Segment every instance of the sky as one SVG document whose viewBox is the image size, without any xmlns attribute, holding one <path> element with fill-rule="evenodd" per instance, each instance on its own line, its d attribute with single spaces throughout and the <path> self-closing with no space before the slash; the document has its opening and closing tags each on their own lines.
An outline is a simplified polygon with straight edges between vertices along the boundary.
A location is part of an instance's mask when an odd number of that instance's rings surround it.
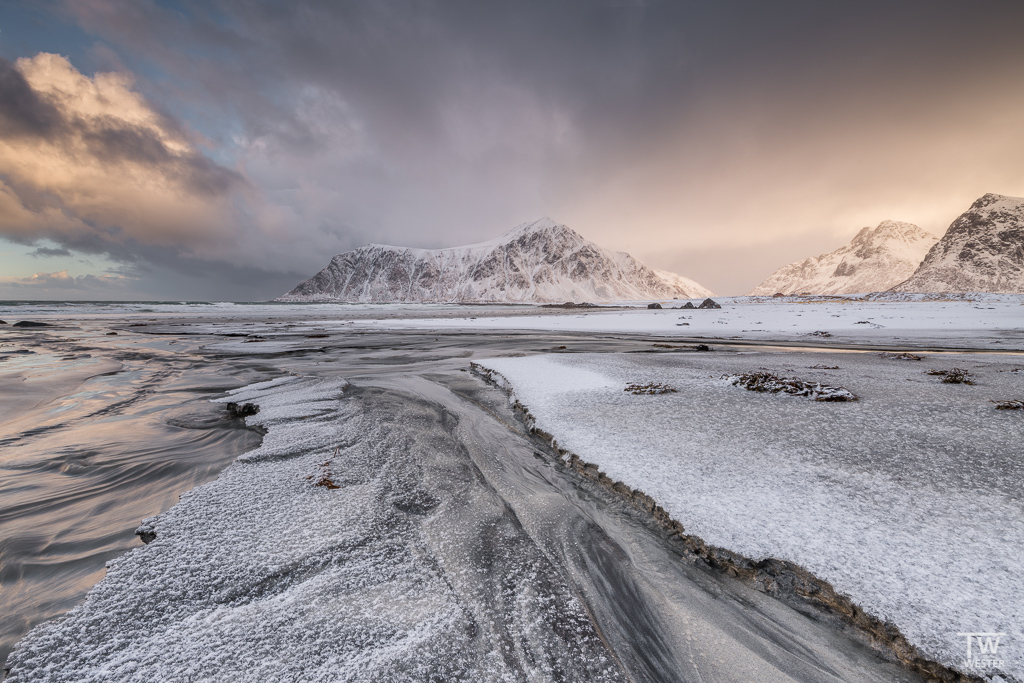
<svg viewBox="0 0 1024 683">
<path fill-rule="evenodd" d="M 0 7 L 0 299 L 265 300 L 280 295 L 327 264 L 332 255 L 370 243 L 436 248 L 482 241 L 546 215 L 605 247 L 628 252 L 652 266 L 680 273 L 723 295 L 746 293 L 784 264 L 842 247 L 862 228 L 889 219 L 913 222 L 938 236 L 984 192 L 1024 197 L 1024 3 L 989 0 L 707 2 L 626 0 L 481 2 L 472 0 L 314 2 L 239 0 L 6 0 Z"/>
</svg>

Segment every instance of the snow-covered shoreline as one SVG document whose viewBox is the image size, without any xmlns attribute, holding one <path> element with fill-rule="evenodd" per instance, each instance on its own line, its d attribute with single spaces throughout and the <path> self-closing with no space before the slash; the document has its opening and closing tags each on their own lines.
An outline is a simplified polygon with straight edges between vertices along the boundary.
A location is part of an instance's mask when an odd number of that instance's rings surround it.
<svg viewBox="0 0 1024 683">
<path fill-rule="evenodd" d="M 761 430 L 746 441 L 752 453 L 760 442 L 775 448 L 779 432 L 793 432 L 794 438 L 803 439 L 795 449 L 776 449 L 752 467 L 745 466 L 742 451 L 709 461 L 693 458 L 702 475 L 709 472 L 731 481 L 725 493 L 735 494 L 768 472 L 791 484 L 816 467 L 832 465 L 870 495 L 872 476 L 892 475 L 890 464 L 869 448 L 859 450 L 865 462 L 814 460 L 819 444 L 804 441 L 822 430 L 806 428 L 810 418 L 824 410 L 859 410 L 878 403 L 878 386 L 887 382 L 899 391 L 901 382 L 915 390 L 939 387 L 948 392 L 925 404 L 920 414 L 866 412 L 865 433 L 879 432 L 888 420 L 899 429 L 915 421 L 931 425 L 939 414 L 948 418 L 929 443 L 956 446 L 963 441 L 954 432 L 970 427 L 978 416 L 973 402 L 967 411 L 961 399 L 970 398 L 1003 421 L 1021 417 L 1014 411 L 996 411 L 987 398 L 1012 399 L 1015 395 L 996 395 L 989 390 L 994 386 L 1019 387 L 1024 373 L 992 373 L 984 368 L 1019 363 L 1018 355 L 983 353 L 1005 324 L 1009 331 L 1001 338 L 1012 341 L 1022 325 L 1011 314 L 1021 306 L 1015 297 L 960 302 L 956 309 L 929 308 L 950 302 L 921 302 L 917 296 L 912 302 L 779 301 L 721 300 L 726 306 L 721 311 L 665 310 L 582 310 L 546 309 L 533 312 L 516 307 L 508 318 L 495 317 L 494 330 L 479 326 L 474 314 L 498 309 L 450 306 L 268 306 L 274 313 L 266 316 L 261 307 L 227 305 L 195 306 L 168 305 L 167 311 L 134 311 L 126 316 L 115 306 L 84 308 L 80 317 L 65 318 L 67 326 L 33 331 L 11 330 L 7 338 L 22 343 L 50 344 L 63 339 L 76 324 L 96 336 L 97 342 L 131 351 L 147 345 L 206 360 L 218 368 L 249 367 L 264 372 L 269 368 L 292 375 L 269 383 L 247 387 L 226 400 L 260 403 L 261 413 L 249 419 L 250 425 L 271 427 L 262 447 L 240 458 L 216 481 L 184 495 L 181 505 L 156 520 L 147 520 L 146 531 L 157 535 L 153 543 L 113 562 L 110 579 L 95 588 L 86 603 L 64 617 L 41 626 L 19 646 L 29 659 L 12 660 L 16 674 L 32 679 L 28 672 L 60 662 L 65 680 L 84 680 L 82 671 L 99 673 L 117 667 L 119 679 L 150 680 L 155 670 L 168 681 L 180 672 L 188 673 L 194 658 L 229 680 L 234 664 L 222 659 L 211 660 L 209 652 L 233 649 L 246 653 L 239 661 L 271 673 L 322 670 L 325 678 L 334 678 L 335 669 L 317 669 L 320 661 L 301 639 L 300 630 L 279 632 L 269 626 L 297 619 L 321 625 L 315 612 L 293 617 L 331 585 L 349 580 L 321 562 L 325 555 L 344 564 L 333 543 L 361 523 L 349 518 L 383 514 L 388 520 L 369 544 L 393 541 L 406 524 L 393 510 L 412 516 L 405 521 L 430 520 L 433 509 L 449 514 L 470 499 L 461 493 L 451 498 L 452 506 L 435 507 L 435 502 L 449 496 L 450 473 L 435 481 L 430 497 L 421 497 L 420 473 L 410 474 L 397 482 L 377 470 L 380 460 L 366 468 L 366 452 L 406 465 L 408 448 L 420 449 L 416 468 L 436 450 L 436 441 L 422 441 L 418 432 L 398 436 L 411 425 L 392 415 L 390 428 L 369 430 L 358 411 L 338 398 L 347 390 L 346 379 L 358 378 L 359 383 L 386 383 L 403 395 L 413 384 L 421 394 L 410 415 L 443 401 L 453 401 L 452 394 L 437 391 L 438 377 L 466 379 L 460 391 L 477 391 L 482 385 L 464 373 L 469 359 L 484 363 L 532 362 L 541 364 L 544 382 L 557 385 L 571 400 L 561 402 L 578 412 L 576 425 L 584 427 L 599 419 L 602 430 L 615 428 L 614 433 L 593 432 L 605 445 L 627 455 L 639 448 L 657 454 L 658 439 L 682 430 L 693 436 L 701 427 L 718 426 L 722 429 L 701 437 L 709 449 L 726 444 L 743 428 Z M 735 345 L 712 343 L 713 353 L 693 353 L 694 343 L 677 334 L 647 334 L 634 321 L 661 321 L 668 316 L 703 316 L 707 324 L 761 312 L 771 313 L 778 331 L 797 312 L 812 310 L 831 320 L 839 306 L 875 305 L 895 320 L 921 321 L 921 310 L 936 315 L 952 311 L 948 317 L 958 329 L 988 319 L 990 332 L 973 336 L 966 333 L 946 345 L 972 346 L 979 352 L 962 358 L 949 353 L 933 354 L 921 362 L 878 359 L 877 355 L 850 353 L 840 334 L 793 336 L 794 345 L 801 339 L 818 347 L 814 352 L 785 352 L 756 344 L 763 343 L 741 334 Z M 460 448 L 477 449 L 496 468 L 489 476 L 521 475 L 518 520 L 537 514 L 533 536 L 549 534 L 544 555 L 564 546 L 576 554 L 581 548 L 571 543 L 580 529 L 558 530 L 553 524 L 565 514 L 548 512 L 553 501 L 574 511 L 581 502 L 547 494 L 537 499 L 535 453 L 529 441 L 517 445 L 521 461 L 509 470 L 510 435 L 499 433 L 516 420 L 479 409 L 470 420 L 465 404 L 453 402 L 444 409 L 460 416 L 454 423 L 441 415 L 430 418 L 439 425 L 470 425 L 474 419 L 487 437 L 461 435 Z M 768 366 L 781 375 L 848 388 L 863 399 L 857 404 L 817 404 L 799 397 L 755 395 L 720 380 L 721 374 L 757 370 L 767 363 L 759 358 L 784 359 Z M 672 633 L 687 638 L 673 645 L 672 656 L 712 656 L 717 641 L 709 640 L 695 650 L 691 649 L 689 631 L 673 620 L 680 615 L 675 605 L 662 616 L 667 620 L 660 638 Z M 948 461 L 917 457 L 911 450 L 898 449 L 893 462 L 921 466 L 924 480 L 939 471 L 959 483 L 971 468 L 951 469 Z M 929 514 L 941 521 L 943 510 L 936 510 L 944 492 L 936 490 L 919 497 L 898 499 L 899 513 L 914 522 Z M 657 565 L 652 591 L 644 595 L 655 604 L 684 581 L 672 564 Z M 749 550 L 740 539 L 715 537 L 715 529 L 701 528 L 702 521 L 685 513 L 671 513 L 687 525 L 687 531 L 733 551 Z M 939 378 L 922 374 L 925 369 L 947 369 L 953 362 L 965 366 L 980 380 L 975 386 L 943 386 Z M 686 617 L 709 634 L 719 627 L 717 638 L 734 624 L 750 620 L 748 596 L 739 600 L 738 612 L 707 631 L 714 614 Z M 986 486 L 995 492 L 1019 475 L 1002 461 L 999 467 L 985 469 L 972 485 L 983 493 Z M 642 566 L 621 564 L 624 556 L 616 555 L 611 565 L 596 556 L 564 560 L 570 568 L 576 560 L 593 569 L 596 565 L 639 581 Z M 814 657 L 846 657 L 850 654 L 831 625 L 823 625 Z M 1009 556 L 1020 541 L 1016 523 L 998 529 L 1010 535 L 994 544 L 995 558 L 1012 568 L 1020 563 Z M 674 395 L 632 396 L 621 391 L 627 382 L 667 382 L 680 391 Z M 716 411 L 716 402 L 702 399 L 727 389 L 734 400 L 761 407 L 740 413 Z M 452 537 L 448 533 L 462 530 L 478 518 L 464 515 L 457 523 L 432 521 L 426 526 L 446 530 L 431 543 Z M 822 499 L 820 488 L 843 480 L 838 474 L 826 471 L 827 477 L 799 490 L 813 501 Z M 1013 447 L 982 433 L 980 443 L 992 446 L 990 455 L 1004 460 L 1013 454 Z M 855 501 L 854 512 L 868 511 L 865 520 L 890 508 L 867 496 Z M 681 479 L 670 471 L 671 458 L 659 458 L 652 476 L 667 484 Z M 561 444 L 595 462 L 585 444 L 576 444 L 557 428 L 550 430 Z M 286 662 L 276 655 L 256 652 L 274 643 L 303 654 Z M 349 667 L 359 667 L 369 641 L 340 654 Z M 688 493 L 705 493 L 715 487 L 695 477 L 685 477 L 681 489 Z M 620 503 L 613 501 L 583 514 L 578 522 L 587 525 L 594 514 L 618 514 Z M 403 563 L 403 573 L 432 582 L 429 565 Z M 765 520 L 742 515 L 718 519 L 722 523 L 733 521 L 757 531 Z M 561 333 L 558 326 L 589 319 L 593 332 Z M 489 519 L 480 537 L 463 539 L 462 553 L 476 547 L 492 533 Z M 615 538 L 626 548 L 634 547 L 633 527 L 628 522 Z M 984 523 L 986 510 L 967 504 L 958 514 Z M 884 348 L 888 342 L 873 327 L 864 335 L 865 344 Z M 920 349 L 929 337 L 919 335 L 910 339 L 895 341 L 893 346 Z M 619 314 L 626 314 L 632 331 L 620 335 L 608 321 L 616 321 Z M 376 502 L 362 496 L 363 479 L 376 481 Z M 130 638 L 110 629 L 111 618 L 129 624 Z M 649 485 L 633 485 L 651 494 L 662 505 L 670 498 Z M 450 599 L 438 583 L 426 592 L 446 605 Z M 535 333 L 516 327 L 535 318 L 547 324 Z M 830 559 L 828 542 L 807 547 L 820 558 Z M 984 601 L 963 613 L 970 618 L 984 613 L 989 604 Z M 741 667 L 724 669 L 724 679 L 743 680 Z M 383 397 L 374 421 L 389 413 L 391 398 Z M 989 627 L 967 621 L 949 627 L 962 631 Z M 383 671 L 405 655 L 382 655 Z M 547 639 L 527 636 L 541 651 L 550 651 Z M 612 362 L 612 368 L 586 365 L 594 357 Z M 533 399 L 523 400 L 539 416 L 546 409 Z M 119 336 L 106 337 L 112 319 L 120 323 Z M 784 648 L 776 654 L 781 657 L 798 656 L 804 650 Z M 634 423 L 622 423 L 636 406 L 643 406 Z M 267 616 L 267 628 L 250 626 L 258 615 Z M 61 307 L 53 306 L 45 314 L 55 321 L 61 316 Z M 776 555 L 769 540 L 754 538 L 769 549 L 759 556 Z M 628 621 L 621 626 L 623 635 L 635 632 L 636 624 Z M 325 494 L 334 496 L 332 506 L 317 508 Z M 402 535 L 401 543 L 420 549 L 419 541 Z M 529 579 L 523 579 L 524 596 L 537 588 Z M 528 358 L 487 360 L 488 357 L 528 354 Z M 871 358 L 877 369 L 866 371 L 860 358 Z M 833 424 L 839 436 L 851 430 L 840 421 Z M 645 474 L 643 462 L 629 466 L 633 474 Z M 780 509 L 799 497 L 795 494 L 783 500 L 776 496 Z M 465 558 L 451 561 L 449 571 L 465 566 Z M 984 538 L 962 545 L 968 549 L 984 546 Z M 450 545 L 434 546 L 435 557 L 443 556 Z M 348 479 L 350 464 L 365 474 Z M 341 491 L 314 484 L 323 481 L 339 485 Z M 954 488 L 946 500 L 960 501 L 960 492 Z M 402 640 L 397 649 L 408 653 L 410 640 Z M 449 325 L 448 332 L 432 333 L 433 326 Z M 205 577 L 199 588 L 190 587 L 196 576 Z M 837 588 L 852 595 L 856 593 L 837 580 Z M 418 616 L 416 624 L 429 622 L 427 611 Z M 478 588 L 474 596 L 489 595 L 490 588 Z M 705 363 L 689 374 L 687 363 Z M 825 576 L 812 562 L 798 562 Z M 604 546 L 587 547 L 587 552 L 605 552 Z M 440 630 L 424 636 L 429 640 L 449 627 L 441 625 Z M 571 600 L 562 606 L 573 620 Z M 789 641 L 773 639 L 768 621 L 768 641 L 780 643 Z M 788 622 L 785 629 L 812 627 Z M 717 664 L 709 658 L 700 666 L 714 668 Z M 732 415 L 732 423 L 719 420 L 720 414 Z M 891 613 L 871 607 L 883 619 Z M 814 673 L 797 680 L 821 680 Z M 840 365 L 841 369 L 812 368 L 823 365 Z M 605 404 L 604 391 L 617 400 Z M 868 680 L 868 676 L 853 676 L 843 680 Z M 899 675 L 872 680 L 903 680 Z M 600 352 L 599 356 L 586 356 L 578 351 Z M 519 393 L 523 388 L 513 377 L 512 384 Z M 665 553 L 659 542 L 654 543 L 656 553 Z M 492 390 L 497 405 L 505 399 Z M 597 576 L 595 585 L 604 586 L 605 578 Z M 317 626 L 329 635 L 332 625 Z M 1000 347 L 1011 351 L 1015 345 L 1008 342 Z M 510 565 L 507 571 L 518 572 L 523 568 Z M 390 556 L 386 563 L 407 560 Z M 252 589 L 259 594 L 253 599 L 246 597 Z M 342 643 L 349 636 L 335 631 Z M 1004 592 L 1014 598 L 1015 586 Z M 756 546 L 748 556 L 759 557 Z M 581 572 L 579 567 L 557 571 Z M 334 316 L 339 310 L 355 314 Z M 500 502 L 494 510 L 507 512 Z M 638 600 L 626 594 L 629 605 Z M 691 401 L 688 407 L 672 402 Z M 404 585 L 401 579 L 387 588 Z M 840 347 L 831 355 L 828 346 Z M 865 393 L 862 380 L 871 384 Z M 358 441 L 359 449 L 346 450 Z M 255 560 L 245 554 L 252 548 Z M 762 604 L 769 612 L 778 608 Z M 626 359 L 620 368 L 615 359 Z M 609 351 L 632 352 L 628 356 Z M 666 413 L 666 405 L 677 406 Z M 921 538 L 921 544 L 935 539 Z M 674 662 L 671 667 L 688 665 Z"/>
<path fill-rule="evenodd" d="M 520 315 L 513 318 L 468 315 L 462 318 L 430 319 L 425 318 L 358 321 L 356 325 L 398 329 L 555 331 L 649 335 L 731 341 L 811 343 L 815 345 L 846 344 L 1010 350 L 1024 350 L 1024 297 L 1017 295 L 989 295 L 984 298 L 934 299 L 910 295 L 910 300 L 832 297 L 782 298 L 760 297 L 718 298 L 724 308 L 705 310 L 677 309 L 682 301 L 662 301 L 662 310 L 633 309 L 576 311 L 561 315 Z"/>
<path fill-rule="evenodd" d="M 893 622 L 924 655 L 963 670 L 961 633 L 990 630 L 1008 633 L 1005 670 L 1020 681 L 1024 657 L 1012 644 L 1024 642 L 1019 607 L 1024 601 L 1017 550 L 1024 542 L 1024 511 L 1019 494 L 1021 469 L 1012 456 L 1024 429 L 1018 414 L 1009 417 L 986 402 L 989 393 L 1024 389 L 1024 378 L 996 357 L 959 359 L 944 355 L 924 362 L 968 365 L 985 378 L 975 387 L 941 385 L 922 374 L 922 362 L 883 359 L 874 354 L 847 354 L 833 358 L 843 369 L 811 370 L 826 354 L 752 352 L 737 355 L 705 354 L 638 356 L 577 354 L 488 360 L 479 365 L 503 376 L 503 384 L 559 446 L 600 467 L 611 478 L 646 493 L 704 541 L 756 559 L 773 557 L 795 562 L 828 581 L 874 615 Z M 720 369 L 767 366 L 807 378 L 826 377 L 866 395 L 858 404 L 820 404 L 799 397 L 750 394 L 718 378 Z M 666 381 L 679 393 L 636 397 L 622 391 L 628 381 Z"/>
</svg>

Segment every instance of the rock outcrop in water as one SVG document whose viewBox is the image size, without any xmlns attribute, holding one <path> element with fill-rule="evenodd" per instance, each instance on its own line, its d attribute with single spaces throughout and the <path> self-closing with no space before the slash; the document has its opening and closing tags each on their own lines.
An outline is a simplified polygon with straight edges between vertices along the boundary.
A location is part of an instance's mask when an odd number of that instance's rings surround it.
<svg viewBox="0 0 1024 683">
<path fill-rule="evenodd" d="M 521 225 L 497 239 L 474 245 L 436 250 L 370 245 L 335 256 L 327 267 L 277 300 L 282 301 L 552 303 L 570 301 L 606 301 L 705 297 L 712 292 L 683 276 L 650 268 L 623 252 L 612 252 L 584 239 L 572 230 L 547 218 Z"/>
<path fill-rule="evenodd" d="M 881 223 L 875 228 L 864 227 L 849 244 L 833 252 L 784 266 L 752 291 L 750 295 L 795 294 L 845 294 L 884 291 L 901 282 L 913 273 L 930 248 L 938 241 L 936 237 L 913 224 L 888 220 Z"/>
<path fill-rule="evenodd" d="M 951 224 L 945 235 L 930 250 L 919 267 L 910 278 L 894 287 L 892 291 L 907 292 L 983 292 L 1024 293 L 1024 199 L 989 193 L 980 198 Z"/>
</svg>

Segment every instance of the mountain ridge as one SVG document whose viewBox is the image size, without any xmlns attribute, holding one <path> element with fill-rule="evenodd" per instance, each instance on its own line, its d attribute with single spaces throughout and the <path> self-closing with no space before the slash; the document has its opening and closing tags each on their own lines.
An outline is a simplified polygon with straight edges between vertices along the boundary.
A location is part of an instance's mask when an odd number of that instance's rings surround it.
<svg viewBox="0 0 1024 683">
<path fill-rule="evenodd" d="M 609 251 L 587 240 L 569 228 L 546 217 L 518 225 L 497 238 L 469 245 L 439 249 L 426 249 L 373 244 L 334 256 L 329 265 L 276 300 L 281 301 L 338 301 L 375 303 L 392 302 L 415 303 L 560 303 L 566 301 L 612 301 L 678 297 L 693 298 L 709 296 L 711 292 L 688 278 L 650 268 L 626 253 Z"/>
<path fill-rule="evenodd" d="M 938 238 L 914 224 L 885 219 L 874 228 L 863 227 L 848 244 L 834 251 L 783 266 L 751 291 L 750 295 L 791 294 L 807 293 L 829 295 L 885 291 L 905 280 L 913 274 L 929 249 L 938 242 Z"/>
<path fill-rule="evenodd" d="M 975 201 L 968 210 L 955 219 L 942 238 L 929 251 L 913 274 L 906 280 L 891 288 L 895 292 L 973 292 L 1024 293 L 1024 198 L 988 193 Z"/>
</svg>

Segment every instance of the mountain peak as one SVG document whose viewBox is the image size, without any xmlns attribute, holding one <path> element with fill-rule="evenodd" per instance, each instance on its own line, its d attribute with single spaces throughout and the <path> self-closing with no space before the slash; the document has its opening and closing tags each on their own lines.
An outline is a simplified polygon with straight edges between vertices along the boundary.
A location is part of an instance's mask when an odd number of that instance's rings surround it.
<svg viewBox="0 0 1024 683">
<path fill-rule="evenodd" d="M 923 239 L 929 240 L 933 243 L 938 239 L 929 232 L 912 223 L 886 219 L 879 223 L 877 227 L 863 230 L 854 239 L 853 244 L 859 241 L 880 244 L 885 241 L 894 241 L 908 243 L 916 243 Z"/>
<path fill-rule="evenodd" d="M 563 224 L 560 224 L 545 216 L 534 221 L 522 223 L 495 238 L 484 241 L 461 246 L 440 248 L 441 249 L 422 249 L 375 243 L 366 244 L 362 249 L 371 248 L 390 250 L 403 250 L 419 252 L 476 249 L 487 249 L 513 242 L 525 235 L 533 235 L 539 233 L 556 234 L 564 232 L 583 242 L 585 240 L 580 235 Z"/>
<path fill-rule="evenodd" d="M 921 292 L 989 292 L 1024 293 L 1024 198 L 988 193 L 978 199 L 952 223 L 941 240 L 935 244 L 910 278 L 894 287 L 894 291 Z"/>
<path fill-rule="evenodd" d="M 545 216 L 536 220 L 520 224 L 503 234 L 499 238 L 491 241 L 509 241 L 518 237 L 524 234 L 529 234 L 541 232 L 560 232 L 565 231 L 582 238 L 582 237 L 563 224 L 558 223 L 549 217 Z"/>
<path fill-rule="evenodd" d="M 841 294 L 883 291 L 904 280 L 915 270 L 927 251 L 939 239 L 914 224 L 886 219 L 873 228 L 867 227 L 860 230 L 850 243 L 836 251 L 784 266 L 751 292 L 752 296 L 780 292 L 788 294 L 807 292 L 818 294 Z"/>
<path fill-rule="evenodd" d="M 513 232 L 519 230 L 542 230 L 557 227 L 565 227 L 564 225 L 556 222 L 548 216 L 543 216 L 534 221 L 521 224 L 509 232 Z"/>
<path fill-rule="evenodd" d="M 587 240 L 571 229 L 546 217 L 522 224 L 487 242 L 434 250 L 372 245 L 334 256 L 328 266 L 278 300 L 291 301 L 410 302 L 540 302 L 646 300 L 654 298 L 693 298 L 709 296 L 711 292 L 685 277 L 653 270 L 627 254 L 608 251 Z"/>
<path fill-rule="evenodd" d="M 972 204 L 969 210 L 976 211 L 998 204 L 1009 206 L 1020 206 L 1024 205 L 1024 198 L 1010 196 L 993 193 L 986 193 Z"/>
</svg>

